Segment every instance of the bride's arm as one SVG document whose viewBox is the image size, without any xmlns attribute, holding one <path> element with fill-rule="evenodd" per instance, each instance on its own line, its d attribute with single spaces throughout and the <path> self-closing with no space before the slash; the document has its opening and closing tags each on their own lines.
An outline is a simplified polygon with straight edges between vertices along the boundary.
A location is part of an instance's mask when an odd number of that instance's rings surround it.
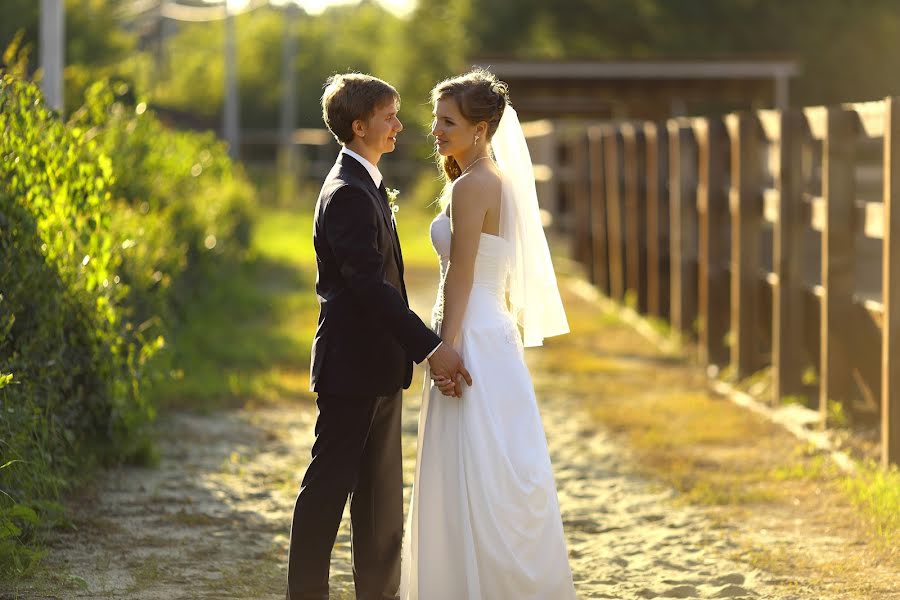
<svg viewBox="0 0 900 600">
<path fill-rule="evenodd" d="M 459 179 L 453 186 L 450 207 L 451 231 L 451 247 L 449 264 L 443 288 L 443 318 L 441 328 L 441 338 L 455 348 L 470 293 L 473 285 L 475 262 L 486 212 L 486 205 L 479 196 L 480 187 L 475 178 Z"/>
</svg>

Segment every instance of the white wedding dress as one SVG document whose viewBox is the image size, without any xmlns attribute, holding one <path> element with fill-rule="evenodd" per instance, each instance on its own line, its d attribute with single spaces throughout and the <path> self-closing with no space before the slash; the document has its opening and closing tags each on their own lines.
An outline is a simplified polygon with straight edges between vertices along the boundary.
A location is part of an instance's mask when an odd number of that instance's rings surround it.
<svg viewBox="0 0 900 600">
<path fill-rule="evenodd" d="M 474 282 L 463 319 L 458 350 L 473 379 L 472 387 L 463 386 L 463 398 L 444 397 L 427 376 L 419 423 L 417 466 L 402 555 L 401 600 L 564 600 L 576 598 L 545 435 L 516 322 L 505 304 L 510 248 L 506 239 L 482 233 L 475 265 Z M 446 274 L 451 244 L 450 219 L 443 213 L 432 222 L 430 237 L 441 262 L 441 282 Z M 440 325 L 442 295 L 439 290 L 434 323 Z"/>
</svg>

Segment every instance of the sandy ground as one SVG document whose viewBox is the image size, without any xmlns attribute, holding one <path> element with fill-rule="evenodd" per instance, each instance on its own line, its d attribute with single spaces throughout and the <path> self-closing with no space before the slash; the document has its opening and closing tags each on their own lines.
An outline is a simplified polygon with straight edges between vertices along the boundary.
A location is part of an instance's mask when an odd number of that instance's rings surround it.
<svg viewBox="0 0 900 600">
<path fill-rule="evenodd" d="M 32 584 L 0 597 L 21 598 L 244 599 L 283 598 L 289 526 L 297 486 L 308 460 L 316 414 L 313 405 L 283 405 L 206 414 L 173 413 L 159 422 L 161 462 L 158 468 L 125 468 L 105 473 L 94 488 L 68 500 L 76 528 L 57 534 L 46 562 L 54 576 L 54 592 Z M 582 401 L 542 393 L 539 400 L 555 470 L 576 589 L 580 598 L 757 598 L 787 600 L 835 598 L 804 583 L 802 574 L 789 578 L 767 574 L 742 559 L 746 525 L 716 519 L 709 511 L 675 502 L 675 492 L 639 475 L 629 452 L 590 415 Z M 332 598 L 353 598 L 348 521 L 345 517 L 332 558 Z M 406 393 L 404 419 L 405 482 L 410 485 L 413 475 L 419 392 Z M 786 530 L 774 519 L 780 543 L 799 543 L 805 535 L 802 529 Z M 748 522 L 766 522 L 768 515 L 754 515 Z"/>
<path fill-rule="evenodd" d="M 158 469 L 124 469 L 110 473 L 93 493 L 75 500 L 78 529 L 60 536 L 49 560 L 85 582 L 84 586 L 59 597 L 161 599 L 283 597 L 284 560 L 295 485 L 307 461 L 315 412 L 306 408 L 280 407 L 202 416 L 176 413 L 161 422 L 163 461 Z M 583 426 L 576 407 L 557 402 L 545 402 L 542 408 L 556 473 L 576 588 L 580 598 L 810 598 L 814 595 L 783 595 L 766 575 L 724 558 L 734 547 L 727 527 L 713 522 L 697 511 L 671 505 L 673 493 L 631 474 L 621 448 L 601 432 Z M 335 598 L 352 598 L 352 578 L 349 567 L 349 530 L 346 520 L 339 534 L 332 565 L 332 585 Z M 405 411 L 406 482 L 412 481 L 417 403 L 408 401 Z"/>
</svg>

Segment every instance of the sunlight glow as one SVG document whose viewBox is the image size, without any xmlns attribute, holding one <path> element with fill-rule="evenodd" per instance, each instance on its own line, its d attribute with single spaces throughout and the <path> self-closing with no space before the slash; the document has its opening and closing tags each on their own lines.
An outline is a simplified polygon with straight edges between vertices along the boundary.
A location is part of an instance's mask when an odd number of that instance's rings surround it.
<svg viewBox="0 0 900 600">
<path fill-rule="evenodd" d="M 300 6 L 307 12 L 311 14 L 319 14 L 331 6 L 353 4 L 358 4 L 359 0 L 269 0 L 274 5 L 279 5 L 279 6 L 293 2 Z M 409 14 L 415 6 L 415 0 L 377 0 L 377 2 L 393 13 L 399 16 L 404 16 Z M 229 3 L 236 3 L 240 2 L 246 4 L 247 0 L 228 0 Z"/>
</svg>

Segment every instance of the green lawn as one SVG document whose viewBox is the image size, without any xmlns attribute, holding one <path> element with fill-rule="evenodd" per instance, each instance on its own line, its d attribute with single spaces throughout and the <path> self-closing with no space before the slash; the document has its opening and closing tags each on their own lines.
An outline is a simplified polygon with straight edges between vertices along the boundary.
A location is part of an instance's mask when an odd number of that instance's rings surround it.
<svg viewBox="0 0 900 600">
<path fill-rule="evenodd" d="M 316 327 L 318 308 L 314 291 L 315 265 L 312 244 L 312 206 L 295 209 L 262 208 L 256 220 L 248 261 L 242 267 L 220 275 L 205 289 L 197 289 L 176 333 L 174 364 L 171 377 L 159 384 L 156 391 L 162 407 L 207 410 L 256 402 L 287 400 L 311 400 L 314 396 L 307 391 L 310 343 Z M 396 215 L 408 270 L 435 266 L 435 259 L 429 240 L 429 223 L 436 209 L 406 206 Z"/>
</svg>

